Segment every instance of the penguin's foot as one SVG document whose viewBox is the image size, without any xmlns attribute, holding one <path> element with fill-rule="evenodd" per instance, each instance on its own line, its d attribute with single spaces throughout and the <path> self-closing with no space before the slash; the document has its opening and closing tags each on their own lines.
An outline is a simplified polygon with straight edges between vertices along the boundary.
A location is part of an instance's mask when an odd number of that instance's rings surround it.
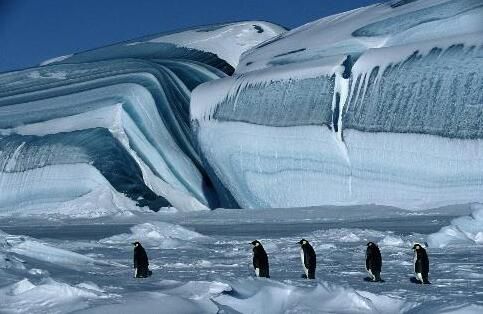
<svg viewBox="0 0 483 314">
<path fill-rule="evenodd" d="M 410 282 L 417 284 L 422 284 L 422 283 L 418 278 L 414 277 L 410 277 Z"/>
</svg>

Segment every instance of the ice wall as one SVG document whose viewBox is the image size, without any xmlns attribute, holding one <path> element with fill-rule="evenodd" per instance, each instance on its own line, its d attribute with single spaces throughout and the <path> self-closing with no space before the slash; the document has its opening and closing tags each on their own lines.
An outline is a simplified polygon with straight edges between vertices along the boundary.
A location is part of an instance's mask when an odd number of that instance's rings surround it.
<svg viewBox="0 0 483 314">
<path fill-rule="evenodd" d="M 375 5 L 321 19 L 280 35 L 244 53 L 234 76 L 202 84 L 194 90 L 191 102 L 191 119 L 201 151 L 216 175 L 242 207 L 285 207 L 327 204 L 377 204 L 417 209 L 483 200 L 483 35 L 483 5 L 480 1 L 463 0 L 459 1 L 410 1 Z"/>
<path fill-rule="evenodd" d="M 226 205 L 229 194 L 220 196 L 221 182 L 216 189 L 206 170 L 190 128 L 189 105 L 192 90 L 201 83 L 220 78 L 232 73 L 239 56 L 243 51 L 285 29 L 272 24 L 263 22 L 242 22 L 190 29 L 186 31 L 156 35 L 102 48 L 48 60 L 40 67 L 0 74 L 0 215 L 57 213 L 72 216 L 100 216 L 142 207 L 157 210 L 162 207 L 173 206 L 180 210 L 197 210 Z"/>
</svg>

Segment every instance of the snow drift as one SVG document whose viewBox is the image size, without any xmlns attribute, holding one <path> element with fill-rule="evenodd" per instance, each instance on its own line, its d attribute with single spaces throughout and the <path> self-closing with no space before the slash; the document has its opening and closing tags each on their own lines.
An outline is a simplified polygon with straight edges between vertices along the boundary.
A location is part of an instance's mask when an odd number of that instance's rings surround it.
<svg viewBox="0 0 483 314">
<path fill-rule="evenodd" d="M 472 206 L 473 210 L 472 214 L 469 216 L 465 216 L 454 219 L 449 226 L 444 227 L 439 231 L 428 236 L 428 242 L 431 247 L 437 247 L 441 248 L 450 245 L 461 245 L 476 244 L 483 245 L 483 205 L 476 204 Z"/>
<path fill-rule="evenodd" d="M 181 226 L 168 223 L 165 222 L 153 221 L 154 222 L 137 225 L 131 227 L 131 234 L 121 234 L 100 240 L 101 243 L 110 245 L 117 244 L 123 244 L 125 245 L 139 240 L 145 247 L 168 248 L 176 248 L 193 245 L 190 241 L 195 240 L 199 241 L 208 238 L 198 233 L 187 229 Z"/>
<path fill-rule="evenodd" d="M 356 313 L 399 313 L 407 311 L 414 305 L 398 299 L 345 288 L 321 282 L 314 287 L 297 287 L 269 280 L 252 280 L 246 279 L 232 284 L 232 290 L 212 299 L 216 302 L 240 313 Z"/>
</svg>

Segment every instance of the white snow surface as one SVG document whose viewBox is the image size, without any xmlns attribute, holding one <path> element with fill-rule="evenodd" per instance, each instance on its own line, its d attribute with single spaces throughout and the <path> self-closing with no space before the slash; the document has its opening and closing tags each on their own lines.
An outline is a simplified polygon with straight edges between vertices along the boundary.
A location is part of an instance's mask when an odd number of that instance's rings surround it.
<svg viewBox="0 0 483 314">
<path fill-rule="evenodd" d="M 138 241 L 145 245 L 152 247 L 169 248 L 175 248 L 189 244 L 190 241 L 204 239 L 204 236 L 196 232 L 189 230 L 178 225 L 157 221 L 155 222 L 142 224 L 131 227 L 131 234 L 122 234 L 99 240 L 101 243 L 110 244 L 122 244 L 131 243 Z"/>
<path fill-rule="evenodd" d="M 404 5 L 392 8 L 390 2 L 375 4 L 322 18 L 293 29 L 272 40 L 270 44 L 250 50 L 243 54 L 235 73 L 239 74 L 287 63 L 300 62 L 331 56 L 349 53 L 359 53 L 374 48 L 397 46 L 415 43 L 422 43 L 437 39 L 474 33 L 481 33 L 483 29 L 481 18 L 483 14 L 483 9 L 478 1 L 428 0 L 423 1 L 409 1 Z M 353 35 L 356 30 L 379 23 L 370 30 L 374 33 L 366 32 L 358 36 Z"/>
<path fill-rule="evenodd" d="M 28 279 L 24 279 L 14 284 L 4 287 L 0 289 L 0 300 L 2 300 L 2 313 L 61 313 L 72 312 L 84 308 L 88 306 L 87 300 L 93 300 L 99 298 L 99 295 L 91 290 L 71 286 L 65 283 L 58 282 L 47 277 L 43 282 L 37 285 L 31 283 Z"/>
<path fill-rule="evenodd" d="M 69 156 L 80 157 L 72 162 L 46 164 L 49 154 L 41 150 L 34 156 L 42 161 L 30 168 L 30 158 L 21 158 L 29 143 L 19 140 L 8 155 L 0 155 L 0 313 L 391 313 L 483 313 L 483 206 L 469 201 L 482 203 L 483 156 L 481 139 L 448 137 L 419 133 L 364 132 L 354 129 L 335 131 L 336 120 L 342 130 L 344 102 L 368 86 L 367 82 L 354 91 L 341 65 L 349 53 L 358 56 L 352 74 L 364 74 L 377 64 L 385 68 L 412 55 L 415 49 L 425 54 L 435 48 L 448 49 L 454 44 L 481 45 L 483 8 L 477 0 L 418 0 L 392 9 L 389 4 L 379 4 L 324 18 L 283 34 L 283 28 L 264 22 L 244 22 L 191 30 L 128 44 L 124 46 L 164 43 L 215 53 L 236 68 L 235 76 L 202 84 L 193 91 L 190 113 L 200 148 L 212 170 L 244 210 L 218 209 L 209 212 L 199 169 L 186 151 L 194 150 L 193 146 L 179 147 L 180 124 L 168 124 L 158 109 L 154 94 L 161 94 L 163 109 L 168 95 L 157 78 L 139 63 L 130 74 L 119 74 L 125 67 L 111 60 L 107 69 L 115 71 L 111 77 L 96 77 L 92 81 L 74 78 L 83 71 L 90 78 L 104 63 L 73 69 L 69 65 L 51 66 L 14 73 L 27 83 L 23 94 L 0 98 L 10 105 L 0 106 L 0 138 L 59 135 L 98 128 L 108 132 L 140 170 L 143 183 L 157 195 L 165 197 L 173 206 L 154 213 L 137 206 L 134 200 L 117 191 L 100 171 L 76 147 Z M 289 89 L 304 80 L 317 83 L 333 77 L 332 94 L 326 103 L 332 114 L 330 124 L 269 126 L 241 121 L 217 121 L 215 114 L 221 102 L 234 102 L 233 113 L 243 105 L 242 89 L 260 88 L 253 98 L 269 100 L 268 88 L 274 88 L 283 112 L 303 115 L 295 105 L 311 88 Z M 430 285 L 415 285 L 410 280 L 414 270 L 412 244 L 424 243 L 430 257 Z M 365 245 L 370 241 L 378 243 L 383 257 L 382 283 L 365 282 Z M 317 253 L 316 280 L 302 280 L 298 240 L 307 238 Z M 270 261 L 270 279 L 253 278 L 251 242 L 255 239 L 262 241 Z M 153 275 L 145 279 L 133 279 L 132 254 L 134 240 L 145 246 Z M 179 93 L 173 101 L 190 98 L 188 87 L 170 70 L 159 67 Z M 189 67 L 198 67 L 197 76 L 218 77 L 195 62 Z M 55 86 L 71 80 L 74 92 L 58 95 L 66 86 Z M 261 112 L 263 104 L 255 102 L 252 118 Z M 66 56 L 43 62 L 47 64 L 69 60 Z M 336 116 L 336 92 L 343 104 Z M 479 110 L 479 104 L 468 103 L 468 110 Z M 47 90 L 29 90 L 43 83 Z M 42 99 L 42 93 L 52 93 L 53 97 Z M 17 83 L 14 79 L 8 87 L 14 89 Z M 352 206 L 323 206 L 319 204 L 348 205 Z M 21 100 L 9 104 L 11 97 Z"/>
<path fill-rule="evenodd" d="M 0 220 L 0 237 L 0 297 L 3 313 L 135 313 L 427 313 L 478 313 L 482 308 L 483 283 L 482 244 L 465 242 L 447 248 L 433 246 L 429 240 L 432 233 L 449 224 L 458 213 L 481 209 L 481 204 L 466 209 L 448 207 L 417 213 L 383 207 L 368 206 L 250 210 L 217 210 L 210 212 L 147 213 L 142 216 L 89 219 L 87 226 L 78 220 L 51 222 L 32 218 Z M 428 240 L 431 285 L 417 286 L 408 279 L 413 275 L 412 246 L 415 242 L 423 243 Z M 366 245 L 369 241 L 378 243 L 383 257 L 382 283 L 365 282 L 364 256 Z M 132 279 L 132 240 L 140 240 L 146 248 L 153 276 L 146 279 Z M 302 280 L 298 241 L 301 237 L 309 240 L 317 254 L 316 280 Z M 251 241 L 256 238 L 262 242 L 270 260 L 270 279 L 253 279 Z"/>
<path fill-rule="evenodd" d="M 299 206 L 373 204 L 418 210 L 442 206 L 483 201 L 483 159 L 481 107 L 481 53 L 483 45 L 483 7 L 480 0 L 427 0 L 377 4 L 324 18 L 284 33 L 244 53 L 234 75 L 201 84 L 192 93 L 190 114 L 200 149 L 211 169 L 242 208 L 274 208 Z"/>
<path fill-rule="evenodd" d="M 439 247 L 445 247 L 449 245 L 455 245 L 468 244 L 466 243 L 483 245 L 483 206 L 476 204 L 472 206 L 473 208 L 473 213 L 469 216 L 464 216 L 453 220 L 449 226 L 445 226 L 439 231 L 428 236 L 428 242 L 430 246 Z"/>
<path fill-rule="evenodd" d="M 285 29 L 277 25 L 268 22 L 256 21 L 244 21 L 246 22 L 231 23 L 218 27 L 216 30 L 202 31 L 196 29 L 162 36 L 150 40 L 147 42 L 156 43 L 172 43 L 182 47 L 186 47 L 214 53 L 220 58 L 226 61 L 235 68 L 237 67 L 239 60 L 241 54 L 253 47 L 273 37 L 285 32 Z M 136 44 L 142 43 L 138 41 Z"/>
<path fill-rule="evenodd" d="M 450 139 L 421 134 L 374 133 L 346 130 L 344 140 L 349 150 L 342 149 L 335 133 L 323 126 L 270 127 L 238 122 L 218 122 L 214 120 L 207 121 L 199 131 L 199 137 L 202 146 L 211 148 L 205 151 L 205 155 L 212 164 L 215 172 L 231 191 L 241 206 L 247 208 L 310 206 L 321 204 L 343 205 L 348 204 L 380 204 L 416 210 L 454 204 L 466 203 L 470 200 L 483 201 L 481 185 L 466 184 L 465 182 L 477 182 L 483 175 L 483 156 L 481 140 Z M 445 183 L 445 177 L 452 177 L 457 184 Z M 454 167 L 455 160 L 465 161 Z M 462 147 L 461 151 L 453 148 Z"/>
<path fill-rule="evenodd" d="M 44 61 L 39 64 L 41 65 L 47 65 L 53 63 L 62 61 L 67 59 L 73 55 L 74 54 L 66 54 L 68 55 L 64 55 L 52 58 Z"/>
</svg>

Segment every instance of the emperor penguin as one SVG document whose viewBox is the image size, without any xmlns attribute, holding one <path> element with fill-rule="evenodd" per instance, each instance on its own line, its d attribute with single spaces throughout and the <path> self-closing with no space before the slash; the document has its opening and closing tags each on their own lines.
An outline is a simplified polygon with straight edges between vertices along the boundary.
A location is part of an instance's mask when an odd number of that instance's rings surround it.
<svg viewBox="0 0 483 314">
<path fill-rule="evenodd" d="M 316 259 L 316 254 L 313 248 L 309 243 L 307 240 L 303 239 L 298 242 L 298 243 L 302 247 L 300 251 L 302 264 L 305 274 L 305 278 L 311 279 L 315 279 Z"/>
<path fill-rule="evenodd" d="M 372 242 L 368 242 L 367 244 L 366 255 L 366 269 L 369 274 L 372 281 L 377 282 L 382 281 L 380 275 L 382 267 L 382 259 L 380 251 L 377 245 L 378 244 L 376 244 Z"/>
<path fill-rule="evenodd" d="M 269 266 L 268 257 L 262 245 L 257 239 L 250 243 L 253 245 L 253 266 L 257 277 L 264 277 L 269 278 Z"/>
<path fill-rule="evenodd" d="M 422 246 L 420 243 L 415 243 L 413 247 L 414 253 L 414 269 L 416 278 L 420 283 L 425 284 L 430 284 L 429 279 L 428 281 L 429 269 L 429 259 L 426 251 Z"/>
<path fill-rule="evenodd" d="M 148 267 L 149 265 L 148 257 L 145 250 L 139 241 L 136 241 L 132 243 L 134 246 L 134 254 L 133 258 L 134 268 L 134 277 L 137 278 L 145 278 L 150 276 L 151 272 Z"/>
</svg>

